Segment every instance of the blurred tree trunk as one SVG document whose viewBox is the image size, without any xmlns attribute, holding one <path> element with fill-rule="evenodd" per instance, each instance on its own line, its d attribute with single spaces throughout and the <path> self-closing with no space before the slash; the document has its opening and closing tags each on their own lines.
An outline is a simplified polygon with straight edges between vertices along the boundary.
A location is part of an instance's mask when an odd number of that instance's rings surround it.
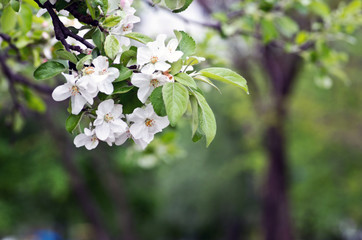
<svg viewBox="0 0 362 240">
<path fill-rule="evenodd" d="M 265 240 L 290 240 L 294 239 L 293 232 L 293 228 L 290 213 L 288 199 L 288 164 L 286 154 L 285 127 L 287 111 L 288 96 L 289 96 L 301 62 L 298 56 L 286 53 L 280 49 L 268 45 L 263 47 L 262 51 L 263 55 L 262 61 L 268 75 L 272 87 L 271 91 L 272 101 L 271 105 L 272 119 L 268 119 L 265 134 L 265 146 L 268 156 L 269 164 L 265 180 L 262 198 L 263 208 L 262 220 Z"/>
<path fill-rule="evenodd" d="M 104 187 L 108 194 L 113 205 L 115 212 L 114 212 L 119 229 L 120 233 L 121 240 L 137 240 L 138 238 L 135 230 L 132 213 L 127 198 L 123 176 L 120 172 L 115 172 L 115 167 L 111 159 L 110 155 L 109 153 L 106 160 L 101 156 L 97 155 L 92 157 L 92 161 L 94 168 L 98 175 Z M 106 152 L 102 154 L 107 154 Z"/>
<path fill-rule="evenodd" d="M 100 240 L 111 240 L 109 232 L 104 223 L 104 221 L 100 213 L 100 210 L 84 180 L 84 179 L 75 162 L 74 157 L 74 147 L 63 129 L 59 129 L 55 126 L 51 111 L 52 108 L 48 105 L 47 115 L 45 119 L 45 125 L 48 126 L 50 133 L 57 139 L 57 143 L 61 152 L 60 160 L 63 166 L 69 177 L 71 187 L 73 192 L 79 203 L 79 206 L 87 220 L 92 224 L 95 237 L 95 239 Z"/>
</svg>

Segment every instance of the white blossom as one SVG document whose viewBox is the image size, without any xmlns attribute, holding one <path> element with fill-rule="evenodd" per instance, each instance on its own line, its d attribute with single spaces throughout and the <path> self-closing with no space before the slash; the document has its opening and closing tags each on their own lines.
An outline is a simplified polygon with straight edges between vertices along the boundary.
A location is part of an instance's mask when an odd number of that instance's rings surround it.
<svg viewBox="0 0 362 240">
<path fill-rule="evenodd" d="M 76 115 L 80 113 L 86 103 L 93 104 L 93 99 L 97 94 L 96 89 L 93 85 L 89 83 L 87 79 L 83 77 L 81 78 L 77 78 L 73 75 L 67 74 L 63 74 L 67 81 L 68 82 L 54 89 L 52 96 L 55 101 L 62 101 L 70 97 L 71 98 L 71 102 L 72 114 Z"/>
<path fill-rule="evenodd" d="M 118 69 L 113 67 L 109 67 L 109 65 L 108 58 L 103 56 L 99 56 L 92 61 L 94 67 L 87 67 L 83 69 L 83 72 L 87 78 L 88 78 L 90 83 L 96 85 L 99 91 L 104 93 L 108 95 L 112 94 L 112 93 L 114 89 L 112 82 L 119 77 L 119 71 Z"/>
<path fill-rule="evenodd" d="M 134 15 L 135 11 L 137 11 L 133 8 L 130 8 L 127 13 L 123 12 L 122 20 L 116 26 L 111 29 L 110 28 L 110 33 L 116 37 L 120 44 L 120 46 L 129 46 L 130 44 L 130 40 L 128 37 L 124 37 L 124 35 L 125 35 L 132 32 L 135 23 L 136 23 L 140 22 L 140 18 Z"/>
<path fill-rule="evenodd" d="M 137 94 L 137 95 L 139 99 L 142 103 L 145 103 L 148 98 L 151 94 L 154 89 L 165 84 L 165 83 L 169 82 L 169 78 L 165 75 L 164 76 L 161 72 L 157 72 L 153 74 L 139 73 L 134 73 L 131 79 L 131 83 L 135 86 L 139 88 Z"/>
<path fill-rule="evenodd" d="M 98 145 L 99 141 L 96 135 L 95 130 L 95 129 L 90 130 L 92 129 L 85 128 L 83 133 L 80 134 L 75 137 L 74 142 L 75 146 L 78 148 L 82 146 L 84 146 L 89 150 L 95 149 Z"/>
<path fill-rule="evenodd" d="M 98 109 L 96 112 L 98 118 L 94 122 L 97 137 L 104 142 L 108 138 L 114 133 L 121 133 L 125 132 L 127 128 L 127 125 L 121 118 L 125 116 L 122 114 L 123 108 L 121 104 L 114 104 L 114 99 L 106 100 L 99 104 Z"/>
<path fill-rule="evenodd" d="M 143 66 L 141 70 L 142 73 L 152 74 L 153 72 L 157 70 L 162 71 L 167 71 L 171 66 L 170 64 L 166 62 L 168 59 L 168 54 L 165 47 L 164 42 L 164 41 L 166 37 L 167 36 L 162 34 L 157 37 L 156 41 L 148 43 L 146 47 L 142 47 L 138 48 L 137 55 L 137 64 Z"/>
<path fill-rule="evenodd" d="M 129 121 L 134 123 L 130 127 L 130 132 L 134 139 L 141 140 L 149 144 L 153 139 L 155 134 L 161 131 L 169 125 L 169 121 L 167 117 L 161 117 L 156 114 L 151 104 L 147 104 L 145 108 L 136 108 L 133 113 L 127 116 Z"/>
</svg>

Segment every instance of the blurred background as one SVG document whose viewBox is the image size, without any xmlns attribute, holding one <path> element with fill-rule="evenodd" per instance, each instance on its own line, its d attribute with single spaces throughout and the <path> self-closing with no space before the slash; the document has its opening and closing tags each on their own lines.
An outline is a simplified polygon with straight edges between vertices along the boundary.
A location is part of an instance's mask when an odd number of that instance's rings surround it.
<svg viewBox="0 0 362 240">
<path fill-rule="evenodd" d="M 350 57 L 343 70 L 348 79 L 344 82 L 320 76 L 313 64 L 302 64 L 295 78 L 293 87 L 285 101 L 288 111 L 283 122 L 284 136 L 280 139 L 266 140 L 265 135 L 271 118 L 269 108 L 272 101 L 267 69 L 257 61 L 261 54 L 240 37 L 223 38 L 216 32 L 197 23 L 210 23 L 215 8 L 223 11 L 219 1 L 203 1 L 194 4 L 178 18 L 164 10 L 151 8 L 148 4 L 139 3 L 138 14 L 143 21 L 135 30 L 154 36 L 158 33 L 165 32 L 172 36 L 172 29 L 183 29 L 190 33 L 198 42 L 198 55 L 207 58 L 203 66 L 224 66 L 232 68 L 247 79 L 251 88 L 249 96 L 231 86 L 216 84 L 222 92 L 203 86 L 207 99 L 215 113 L 218 126 L 216 138 L 208 149 L 203 141 L 194 144 L 191 140 L 191 129 L 187 118 L 175 128 L 168 128 L 142 153 L 131 144 L 120 147 L 109 147 L 103 144 L 95 150 L 76 149 L 72 143 L 73 138 L 63 128 L 66 117 L 65 104 L 47 100 L 47 111 L 43 113 L 27 112 L 26 119 L 12 123 L 4 111 L 0 110 L 0 240 L 28 239 L 39 240 L 67 239 L 72 240 L 95 240 L 102 236 L 106 239 L 150 240 L 241 240 L 276 239 L 265 237 L 268 211 L 267 192 L 272 190 L 269 165 L 272 155 L 268 147 L 273 140 L 284 145 L 283 166 L 285 196 L 288 213 L 286 219 L 295 239 L 308 240 L 362 240 L 362 67 L 362 32 L 357 32 L 355 44 L 337 43 L 336 47 L 348 53 Z M 5 109 L 10 102 L 3 77 L 0 73 L 0 109 Z M 187 21 L 182 18 L 190 19 L 199 22 Z"/>
</svg>

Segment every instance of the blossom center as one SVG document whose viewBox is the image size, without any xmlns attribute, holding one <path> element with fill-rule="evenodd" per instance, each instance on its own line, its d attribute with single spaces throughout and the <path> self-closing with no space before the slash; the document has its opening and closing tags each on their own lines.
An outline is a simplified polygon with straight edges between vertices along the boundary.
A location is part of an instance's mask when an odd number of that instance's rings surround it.
<svg viewBox="0 0 362 240">
<path fill-rule="evenodd" d="M 151 59 L 151 63 L 154 64 L 158 62 L 158 57 L 156 56 L 152 56 Z"/>
<path fill-rule="evenodd" d="M 130 30 L 132 26 L 131 24 L 126 24 L 128 25 L 123 26 L 123 31 L 125 32 Z"/>
<path fill-rule="evenodd" d="M 84 69 L 84 73 L 87 75 L 93 74 L 95 72 L 94 67 L 87 67 L 85 68 Z"/>
<path fill-rule="evenodd" d="M 114 119 L 112 115 L 110 113 L 106 113 L 108 114 L 105 114 L 104 119 L 104 121 L 108 122 L 107 123 L 113 120 Z"/>
<path fill-rule="evenodd" d="M 159 81 L 157 79 L 154 79 L 150 80 L 150 86 L 153 86 L 155 88 L 159 86 Z"/>
<path fill-rule="evenodd" d="M 99 75 L 103 75 L 107 73 L 107 69 L 104 68 L 103 70 L 99 71 Z"/>
<path fill-rule="evenodd" d="M 151 119 L 147 118 L 145 121 L 145 125 L 148 127 L 152 127 L 154 124 L 155 123 L 153 119 Z"/>
<path fill-rule="evenodd" d="M 78 87 L 74 85 L 74 86 L 71 87 L 70 92 L 71 90 L 71 95 L 74 96 L 78 94 L 79 94 L 79 88 Z"/>
<path fill-rule="evenodd" d="M 92 142 L 96 142 L 98 139 L 96 135 L 93 135 L 91 139 Z"/>
</svg>

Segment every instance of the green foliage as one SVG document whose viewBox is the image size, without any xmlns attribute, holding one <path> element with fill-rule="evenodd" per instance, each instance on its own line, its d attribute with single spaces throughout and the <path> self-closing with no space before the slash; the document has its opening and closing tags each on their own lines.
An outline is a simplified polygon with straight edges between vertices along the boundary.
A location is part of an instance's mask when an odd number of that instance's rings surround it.
<svg viewBox="0 0 362 240">
<path fill-rule="evenodd" d="M 183 31 L 177 31 L 175 30 L 174 32 L 176 36 L 179 41 L 179 44 L 178 49 L 184 53 L 183 58 L 184 59 L 186 59 L 187 56 L 190 56 L 194 54 L 196 50 L 196 43 L 193 38 Z"/>
<path fill-rule="evenodd" d="M 65 60 L 69 60 L 71 62 L 75 64 L 78 62 L 77 58 L 74 54 L 69 52 L 62 49 L 58 49 L 55 53 L 58 57 Z"/>
<path fill-rule="evenodd" d="M 197 88 L 197 86 L 193 78 L 187 74 L 185 73 L 178 73 L 178 74 L 174 76 L 176 81 L 186 86 L 190 87 Z"/>
<path fill-rule="evenodd" d="M 178 83 L 167 83 L 163 86 L 162 90 L 162 94 L 166 109 L 167 114 L 170 121 L 171 126 L 175 126 L 178 121 L 183 115 L 186 112 L 189 100 L 189 94 L 187 89 L 182 85 Z"/>
<path fill-rule="evenodd" d="M 150 100 L 154 109 L 154 110 L 158 116 L 166 116 L 167 114 L 162 92 L 163 86 L 162 86 L 155 88 L 150 97 Z"/>
<path fill-rule="evenodd" d="M 37 80 L 44 80 L 52 78 L 66 70 L 66 67 L 62 64 L 58 62 L 54 61 L 48 61 L 39 66 L 34 72 L 34 78 Z"/>
<path fill-rule="evenodd" d="M 76 115 L 72 115 L 74 114 L 69 115 L 69 116 L 66 121 L 65 127 L 66 129 L 69 133 L 73 133 L 73 131 L 77 128 L 81 121 L 84 114 L 84 111 L 83 113 Z"/>
<path fill-rule="evenodd" d="M 201 74 L 206 77 L 231 84 L 241 88 L 247 93 L 249 93 L 246 80 L 241 76 L 235 72 L 231 70 L 224 68 L 208 68 L 200 71 Z"/>
<path fill-rule="evenodd" d="M 148 36 L 141 33 L 134 32 L 130 33 L 129 33 L 124 36 L 127 37 L 131 39 L 135 40 L 144 44 L 148 44 L 146 43 L 153 41 L 153 39 L 149 37 Z"/>
<path fill-rule="evenodd" d="M 104 45 L 104 49 L 106 54 L 109 58 L 113 60 L 116 56 L 120 48 L 119 43 L 116 37 L 112 35 L 108 35 L 106 38 Z"/>
<path fill-rule="evenodd" d="M 9 4 L 2 12 L 0 21 L 1 25 L 1 31 L 5 33 L 8 33 L 15 28 L 17 22 L 17 18 L 16 14 L 10 5 Z"/>
</svg>

